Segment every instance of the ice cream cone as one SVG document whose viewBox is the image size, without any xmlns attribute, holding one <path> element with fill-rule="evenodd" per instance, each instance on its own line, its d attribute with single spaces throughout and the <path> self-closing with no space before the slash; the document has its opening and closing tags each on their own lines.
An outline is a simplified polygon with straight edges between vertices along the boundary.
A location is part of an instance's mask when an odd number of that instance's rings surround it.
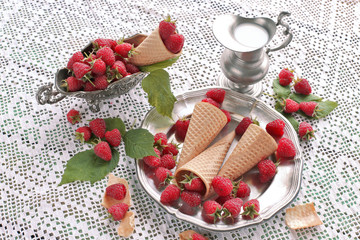
<svg viewBox="0 0 360 240">
<path fill-rule="evenodd" d="M 146 38 L 136 48 L 136 54 L 129 58 L 129 62 L 137 66 L 143 66 L 150 65 L 155 63 L 164 61 L 181 55 L 181 50 L 179 53 L 175 54 L 169 51 L 164 44 L 160 36 L 158 28 L 157 28 Z"/>
<path fill-rule="evenodd" d="M 241 138 L 233 151 L 218 173 L 219 176 L 226 177 L 232 180 L 234 180 L 241 176 L 256 165 L 256 164 L 270 155 L 275 152 L 277 148 L 277 144 L 273 137 L 267 133 L 264 129 L 254 124 L 251 124 Z"/>
<path fill-rule="evenodd" d="M 179 184 L 184 178 L 184 174 L 190 175 L 191 172 L 202 180 L 205 186 L 206 190 L 204 194 L 204 200 L 209 195 L 212 181 L 217 174 L 222 164 L 230 146 L 235 136 L 235 132 L 233 131 L 201 153 L 196 157 L 181 167 L 176 170 L 175 175 L 176 180 Z"/>
<path fill-rule="evenodd" d="M 205 150 L 218 134 L 227 123 L 227 118 L 225 114 L 218 108 L 208 103 L 201 102 L 196 104 L 192 115 L 186 136 L 184 142 L 177 167 L 178 168 L 182 167 L 185 164 Z"/>
</svg>

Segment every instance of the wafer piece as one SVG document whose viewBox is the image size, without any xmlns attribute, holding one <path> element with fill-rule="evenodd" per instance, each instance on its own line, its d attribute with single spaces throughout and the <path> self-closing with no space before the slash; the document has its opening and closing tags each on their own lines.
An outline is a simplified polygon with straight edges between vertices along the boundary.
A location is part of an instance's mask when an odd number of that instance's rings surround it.
<svg viewBox="0 0 360 240">
<path fill-rule="evenodd" d="M 299 229 L 304 228 L 311 227 L 323 224 L 316 212 L 313 201 L 312 203 L 307 203 L 302 205 L 298 205 L 292 208 L 290 208 L 286 209 L 285 220 L 286 225 L 290 228 L 293 229 Z"/>
<path fill-rule="evenodd" d="M 210 192 L 211 185 L 213 178 L 217 175 L 226 155 L 231 144 L 235 136 L 235 131 L 233 131 L 201 153 L 193 159 L 181 167 L 176 170 L 175 175 L 178 185 L 183 179 L 185 174 L 189 175 L 192 173 L 200 178 L 203 182 L 205 186 L 206 190 L 203 198 L 206 199 Z"/>
<path fill-rule="evenodd" d="M 263 159 L 274 153 L 277 148 L 277 144 L 271 135 L 270 135 L 264 130 L 260 127 L 252 123 L 245 132 L 241 138 L 233 151 L 223 166 L 218 174 L 219 176 L 226 177 L 232 180 L 234 180 L 241 176 L 253 167 L 259 162 Z"/>
<path fill-rule="evenodd" d="M 122 219 L 118 228 L 117 231 L 120 237 L 121 236 L 126 238 L 130 237 L 134 230 L 135 226 L 134 221 L 134 217 L 135 217 L 133 212 L 130 211 L 126 213 L 123 219 Z"/>
<path fill-rule="evenodd" d="M 104 193 L 103 199 L 101 204 L 106 208 L 108 208 L 116 204 L 121 203 L 125 203 L 129 205 L 130 207 L 131 203 L 131 198 L 129 190 L 128 182 L 124 179 L 116 177 L 112 174 L 110 173 L 108 176 L 108 181 L 107 186 L 120 183 L 123 184 L 126 188 L 126 194 L 125 198 L 121 200 L 117 200 L 111 197 L 106 195 L 106 193 Z"/>
<path fill-rule="evenodd" d="M 206 148 L 214 139 L 219 133 L 226 124 L 227 122 L 227 118 L 225 114 L 218 108 L 208 103 L 202 102 L 196 104 L 192 115 L 186 136 L 184 142 L 177 167 L 177 169 L 181 167 L 199 154 L 206 149 Z"/>
<path fill-rule="evenodd" d="M 160 36 L 158 28 L 157 28 L 146 38 L 144 40 L 141 44 L 135 48 L 136 54 L 129 58 L 129 62 L 135 65 L 140 66 L 150 65 L 159 62 L 174 58 L 181 55 L 181 50 L 179 53 L 175 54 L 169 51 L 164 44 Z"/>
<path fill-rule="evenodd" d="M 186 230 L 188 231 L 181 232 L 179 235 L 180 240 L 187 240 L 191 239 L 192 235 L 198 232 L 194 231 L 195 230 Z M 204 238 L 208 240 L 208 238 L 206 237 Z"/>
</svg>

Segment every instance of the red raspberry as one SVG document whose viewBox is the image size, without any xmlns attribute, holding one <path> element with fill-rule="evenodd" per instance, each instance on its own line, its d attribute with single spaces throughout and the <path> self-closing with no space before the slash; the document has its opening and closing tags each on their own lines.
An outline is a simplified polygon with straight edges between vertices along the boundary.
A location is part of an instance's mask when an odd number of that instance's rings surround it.
<svg viewBox="0 0 360 240">
<path fill-rule="evenodd" d="M 69 60 L 67 65 L 67 69 L 73 70 L 73 65 L 75 62 L 79 62 L 83 60 L 84 58 L 83 54 L 79 51 L 79 52 L 74 53 L 70 59 Z"/>
<path fill-rule="evenodd" d="M 202 180 L 198 177 L 193 175 L 193 173 L 191 173 L 190 176 L 186 174 L 184 175 L 185 179 L 180 183 L 184 184 L 184 187 L 186 190 L 200 192 L 200 193 L 205 191 L 205 186 Z"/>
<path fill-rule="evenodd" d="M 232 194 L 230 194 L 226 196 L 220 196 L 215 199 L 215 201 L 219 203 L 221 205 L 222 205 L 227 201 L 234 198 Z"/>
<path fill-rule="evenodd" d="M 181 194 L 181 199 L 187 204 L 191 207 L 195 207 L 200 205 L 201 203 L 201 194 L 197 192 L 193 192 L 185 190 Z"/>
<path fill-rule="evenodd" d="M 293 100 L 291 99 L 285 99 L 283 103 L 282 102 L 283 107 L 283 111 L 286 113 L 290 113 L 297 112 L 299 109 L 299 104 Z"/>
<path fill-rule="evenodd" d="M 215 192 L 220 196 L 225 196 L 230 195 L 233 189 L 233 185 L 231 180 L 227 178 L 219 176 L 216 176 L 212 181 L 212 185 L 214 189 Z"/>
<path fill-rule="evenodd" d="M 279 74 L 279 81 L 280 85 L 284 86 L 288 86 L 292 81 L 294 78 L 294 76 L 293 71 L 286 68 L 284 69 L 282 69 Z"/>
<path fill-rule="evenodd" d="M 271 136 L 276 137 L 280 137 L 284 134 L 284 130 L 285 124 L 283 120 L 279 119 L 278 119 L 271 122 L 266 125 L 266 130 Z"/>
<path fill-rule="evenodd" d="M 72 76 L 71 76 L 66 79 L 62 81 L 65 82 L 60 86 L 62 87 L 66 87 L 66 88 L 68 92 L 72 92 L 79 91 L 83 86 L 83 81 L 79 80 L 76 78 Z"/>
<path fill-rule="evenodd" d="M 318 103 L 314 102 L 301 102 L 299 106 L 300 110 L 304 112 L 307 116 L 314 117 L 316 117 L 316 115 Z"/>
<path fill-rule="evenodd" d="M 92 62 L 96 59 L 96 55 L 92 53 L 88 56 L 88 57 L 83 59 L 82 62 L 87 64 L 90 65 L 91 65 Z"/>
<path fill-rule="evenodd" d="M 180 52 L 182 49 L 184 44 L 184 40 L 185 40 L 183 35 L 179 34 L 171 34 L 166 40 L 165 38 L 164 44 L 169 51 L 175 54 Z"/>
<path fill-rule="evenodd" d="M 294 158 L 296 154 L 296 150 L 295 146 L 291 140 L 286 138 L 281 138 L 278 144 L 277 152 L 277 156 L 281 158 Z"/>
<path fill-rule="evenodd" d="M 108 143 L 104 141 L 100 141 L 94 148 L 94 152 L 97 156 L 106 161 L 110 161 L 112 158 L 112 154 L 111 149 Z"/>
<path fill-rule="evenodd" d="M 159 157 L 151 156 L 147 156 L 143 158 L 144 163 L 148 165 L 149 167 L 154 168 L 159 167 L 161 162 L 160 157 L 160 151 L 158 149 L 154 148 L 154 150 L 158 156 Z"/>
<path fill-rule="evenodd" d="M 207 200 L 203 205 L 203 215 L 206 219 L 214 222 L 214 223 L 221 217 L 221 213 L 222 207 L 220 204 L 215 201 L 211 200 Z"/>
<path fill-rule="evenodd" d="M 91 68 L 92 73 L 96 74 L 97 75 L 105 75 L 106 71 L 106 66 L 105 62 L 101 59 L 95 59 L 92 63 L 92 70 Z"/>
<path fill-rule="evenodd" d="M 79 122 L 81 118 L 79 113 L 80 112 L 74 109 L 71 109 L 67 114 L 67 119 L 71 124 L 75 124 Z"/>
<path fill-rule="evenodd" d="M 159 33 L 162 40 L 165 41 L 168 37 L 169 39 L 170 35 L 174 34 L 176 29 L 175 21 L 171 21 L 171 19 L 170 15 L 167 15 L 166 19 L 162 20 L 159 24 Z"/>
<path fill-rule="evenodd" d="M 160 160 L 161 162 L 159 166 L 162 167 L 169 169 L 173 169 L 176 165 L 176 162 L 172 154 L 166 154 L 162 156 Z"/>
<path fill-rule="evenodd" d="M 249 196 L 251 191 L 250 187 L 245 182 L 241 181 L 240 181 L 238 185 L 238 189 L 236 194 L 238 198 L 245 198 Z"/>
<path fill-rule="evenodd" d="M 183 142 L 186 136 L 187 131 L 190 123 L 190 119 L 183 118 L 178 120 L 177 120 L 175 124 L 175 135 L 176 139 L 180 142 Z"/>
<path fill-rule="evenodd" d="M 131 74 L 133 74 L 139 72 L 140 72 L 139 68 L 136 66 L 130 63 L 126 63 L 125 65 L 126 69 L 127 72 Z"/>
<path fill-rule="evenodd" d="M 191 240 L 207 240 L 203 235 L 196 233 L 195 233 L 191 236 Z"/>
<path fill-rule="evenodd" d="M 99 137 L 100 138 L 104 138 L 105 136 L 106 129 L 106 125 L 105 120 L 101 119 L 102 118 L 99 118 L 92 120 L 89 124 L 90 127 L 95 136 Z"/>
<path fill-rule="evenodd" d="M 172 172 L 168 169 L 163 167 L 158 167 L 155 171 L 155 176 L 159 183 L 166 183 L 166 184 L 170 183 L 170 182 L 173 177 L 171 176 L 173 176 Z"/>
<path fill-rule="evenodd" d="M 163 150 L 162 153 L 164 155 L 168 154 L 172 154 L 173 156 L 177 156 L 179 152 L 178 149 L 177 145 L 176 145 L 172 143 L 168 144 L 167 145 Z"/>
<path fill-rule="evenodd" d="M 111 215 L 114 221 L 118 221 L 124 218 L 125 215 L 128 210 L 129 206 L 125 203 L 119 203 L 114 205 L 109 208 L 108 207 L 108 211 Z"/>
<path fill-rule="evenodd" d="M 107 131 L 105 134 L 105 138 L 106 140 L 111 146 L 116 147 L 120 145 L 121 141 L 121 134 L 119 130 L 118 129 L 114 129 L 110 131 Z"/>
<path fill-rule="evenodd" d="M 227 122 L 228 124 L 231 120 L 231 116 L 229 112 L 223 109 L 220 110 L 226 115 L 227 119 Z"/>
<path fill-rule="evenodd" d="M 243 205 L 243 208 L 244 212 L 242 213 L 242 217 L 245 219 L 253 219 L 259 216 L 260 206 L 260 205 L 257 199 L 252 199 L 248 201 Z"/>
<path fill-rule="evenodd" d="M 121 61 L 116 61 L 112 66 L 111 68 L 115 73 L 116 78 L 120 79 L 122 77 L 126 76 L 128 74 L 126 70 L 125 64 Z M 121 76 L 118 75 L 120 74 Z"/>
<path fill-rule="evenodd" d="M 81 79 L 85 76 L 86 78 L 87 73 L 89 73 L 91 69 L 92 68 L 88 65 L 84 63 L 79 62 L 75 62 L 73 65 L 73 71 L 75 75 L 75 76 L 77 79 Z"/>
<path fill-rule="evenodd" d="M 224 203 L 223 208 L 224 213 L 223 217 L 227 217 L 236 218 L 239 216 L 243 202 L 240 198 L 234 198 L 229 200 Z"/>
<path fill-rule="evenodd" d="M 81 127 L 80 127 L 76 130 L 75 135 L 76 140 L 80 140 L 83 144 L 84 141 L 88 141 L 91 137 L 91 129 L 89 127 L 85 126 Z"/>
<path fill-rule="evenodd" d="M 107 88 L 109 84 L 109 83 L 106 76 L 104 75 L 99 76 L 95 77 L 95 79 L 93 83 L 94 84 L 96 89 L 99 90 L 103 90 Z"/>
<path fill-rule="evenodd" d="M 251 124 L 255 122 L 252 119 L 248 117 L 244 117 L 240 123 L 238 125 L 235 130 L 236 134 L 241 136 L 242 135 L 243 135 L 249 126 Z"/>
<path fill-rule="evenodd" d="M 207 99 L 208 98 L 210 98 L 217 102 L 217 103 L 222 104 L 224 100 L 226 93 L 226 91 L 222 89 L 212 89 L 206 92 Z"/>
<path fill-rule="evenodd" d="M 298 129 L 299 135 L 301 140 L 309 140 L 314 137 L 315 137 L 313 128 L 312 127 L 309 123 L 305 122 L 301 122 L 299 126 L 299 131 Z"/>
<path fill-rule="evenodd" d="M 101 38 L 94 40 L 93 45 L 95 49 L 99 49 L 105 47 L 114 48 L 116 45 L 117 44 L 116 41 L 111 39 L 106 39 Z"/>
<path fill-rule="evenodd" d="M 221 105 L 214 100 L 210 98 L 206 98 L 204 99 L 200 102 L 205 102 L 211 104 L 216 107 L 219 108 L 220 108 Z"/>
<path fill-rule="evenodd" d="M 127 190 L 124 184 L 119 183 L 111 185 L 106 188 L 106 195 L 107 195 L 117 200 L 121 200 L 125 198 Z"/>
<path fill-rule="evenodd" d="M 92 84 L 95 84 L 89 81 L 87 81 L 86 83 L 85 81 L 84 90 L 85 91 L 96 91 L 97 90 L 95 86 Z"/>
<path fill-rule="evenodd" d="M 154 136 L 154 145 L 167 145 L 167 137 L 165 133 L 156 133 Z"/>
<path fill-rule="evenodd" d="M 103 47 L 97 51 L 96 56 L 97 58 L 101 58 L 105 63 L 108 66 L 112 66 L 115 62 L 115 57 L 114 53 L 112 49 L 108 47 Z"/>
<path fill-rule="evenodd" d="M 123 43 L 116 45 L 115 50 L 116 53 L 120 55 L 120 56 L 124 58 L 128 58 L 132 56 L 134 52 L 134 50 L 133 45 L 132 45 L 129 43 Z"/>
<path fill-rule="evenodd" d="M 294 88 L 296 92 L 301 94 L 308 95 L 312 92 L 311 86 L 310 85 L 306 79 L 297 79 L 295 82 Z"/>
<path fill-rule="evenodd" d="M 277 165 L 272 161 L 268 159 L 264 159 L 257 164 L 257 167 L 259 171 L 259 178 L 261 183 L 265 183 L 269 181 L 275 176 L 277 169 Z"/>
<path fill-rule="evenodd" d="M 160 201 L 165 204 L 167 204 L 177 200 L 180 196 L 180 189 L 175 185 L 171 184 L 170 186 L 169 184 L 161 194 Z"/>
</svg>

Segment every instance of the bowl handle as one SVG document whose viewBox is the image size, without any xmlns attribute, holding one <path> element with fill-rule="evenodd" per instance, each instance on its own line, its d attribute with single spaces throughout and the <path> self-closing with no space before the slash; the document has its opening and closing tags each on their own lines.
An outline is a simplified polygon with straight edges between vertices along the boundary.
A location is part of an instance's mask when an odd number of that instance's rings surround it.
<svg viewBox="0 0 360 240">
<path fill-rule="evenodd" d="M 286 36 L 288 36 L 280 45 L 274 48 L 268 48 L 266 49 L 266 53 L 279 50 L 287 46 L 291 41 L 293 37 L 292 32 L 291 32 L 288 24 L 283 22 L 283 17 L 288 16 L 290 16 L 290 13 L 286 12 L 281 12 L 278 17 L 276 25 L 277 26 L 281 25 L 281 26 L 285 27 L 285 31 L 284 29 L 283 33 Z"/>
<path fill-rule="evenodd" d="M 65 98 L 66 96 L 61 94 L 60 92 L 54 91 L 53 92 L 52 86 L 53 88 L 53 83 L 49 83 L 49 84 L 42 86 L 39 88 L 36 94 L 36 98 L 38 103 L 42 105 L 49 104 L 53 104 L 58 102 Z"/>
</svg>

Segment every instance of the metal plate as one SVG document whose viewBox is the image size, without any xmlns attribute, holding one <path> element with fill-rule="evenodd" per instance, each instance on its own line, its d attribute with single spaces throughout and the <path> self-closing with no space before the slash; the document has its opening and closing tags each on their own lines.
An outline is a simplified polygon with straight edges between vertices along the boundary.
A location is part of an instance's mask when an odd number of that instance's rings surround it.
<svg viewBox="0 0 360 240">
<path fill-rule="evenodd" d="M 246 200 L 255 198 L 259 200 L 260 204 L 260 216 L 253 220 L 245 220 L 240 217 L 233 223 L 228 223 L 223 221 L 213 224 L 206 222 L 201 215 L 201 207 L 188 209 L 180 200 L 170 206 L 160 203 L 160 196 L 164 188 L 158 189 L 152 178 L 152 172 L 144 165 L 142 160 L 137 161 L 137 172 L 138 178 L 145 191 L 162 207 L 169 213 L 180 219 L 213 231 L 229 231 L 238 229 L 243 227 L 260 223 L 270 218 L 292 201 L 296 196 L 300 188 L 303 163 L 302 155 L 297 134 L 294 130 L 291 125 L 283 116 L 260 100 L 222 87 L 226 91 L 226 96 L 222 108 L 230 112 L 232 117 L 231 121 L 220 133 L 215 139 L 213 143 L 217 141 L 235 128 L 244 116 L 256 117 L 259 122 L 261 127 L 265 128 L 266 124 L 277 119 L 283 119 L 285 123 L 284 137 L 291 139 L 294 142 L 297 152 L 295 159 L 283 162 L 279 165 L 277 174 L 270 183 L 262 184 L 258 180 L 256 167 L 251 170 L 244 175 L 243 180 L 251 187 L 251 194 Z M 212 88 L 204 88 L 187 92 L 178 96 L 174 108 L 172 116 L 175 121 L 180 117 L 191 114 L 196 103 L 200 102 L 205 97 L 205 93 Z M 159 115 L 155 109 L 151 109 L 146 115 L 142 123 L 142 128 L 148 129 L 152 134 L 163 132 L 167 134 L 169 141 L 177 142 L 174 135 L 174 131 L 172 127 L 174 123 L 171 119 Z M 233 142 L 225 159 L 225 161 L 239 140 L 237 137 Z M 274 160 L 275 156 L 269 157 Z M 221 87 L 211 87 L 214 88 L 221 88 Z"/>
</svg>

